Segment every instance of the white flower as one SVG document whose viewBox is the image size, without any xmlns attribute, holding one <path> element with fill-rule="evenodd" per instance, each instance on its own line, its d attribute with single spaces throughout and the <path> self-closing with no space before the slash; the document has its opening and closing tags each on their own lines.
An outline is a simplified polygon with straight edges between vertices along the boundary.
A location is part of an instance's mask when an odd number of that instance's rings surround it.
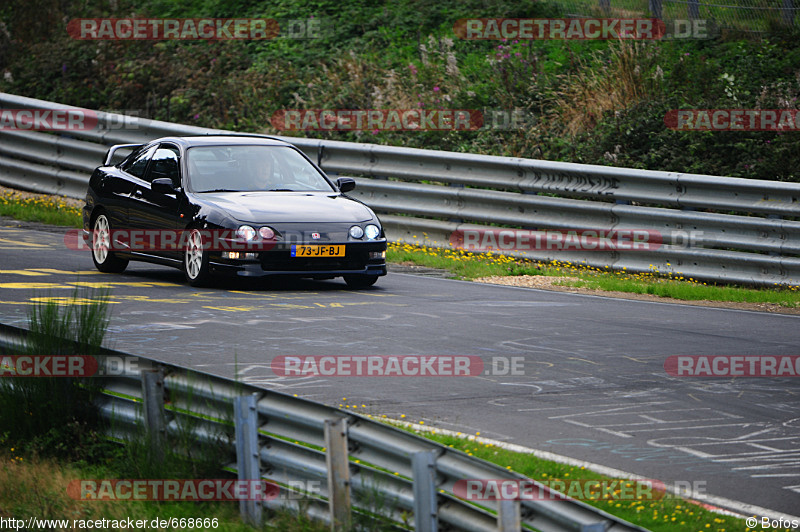
<svg viewBox="0 0 800 532">
<path fill-rule="evenodd" d="M 446 58 L 446 71 L 447 75 L 452 76 L 459 76 L 459 70 L 457 65 L 457 61 L 454 52 L 448 52 Z"/>
<path fill-rule="evenodd" d="M 653 75 L 653 79 L 658 80 L 662 80 L 663 78 L 663 71 L 661 67 L 657 66 L 655 73 Z"/>
</svg>

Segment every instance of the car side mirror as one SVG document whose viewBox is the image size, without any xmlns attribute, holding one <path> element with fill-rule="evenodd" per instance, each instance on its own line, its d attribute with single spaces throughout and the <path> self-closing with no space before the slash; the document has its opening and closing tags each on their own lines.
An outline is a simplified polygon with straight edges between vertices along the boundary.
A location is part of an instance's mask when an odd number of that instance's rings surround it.
<svg viewBox="0 0 800 532">
<path fill-rule="evenodd" d="M 151 186 L 151 191 L 162 194 L 175 194 L 175 189 L 174 184 L 170 178 L 157 178 L 152 181 Z"/>
<path fill-rule="evenodd" d="M 340 192 L 345 193 L 351 191 L 356 188 L 356 183 L 354 179 L 347 177 L 341 177 L 336 180 L 336 184 L 340 191 Z"/>
</svg>

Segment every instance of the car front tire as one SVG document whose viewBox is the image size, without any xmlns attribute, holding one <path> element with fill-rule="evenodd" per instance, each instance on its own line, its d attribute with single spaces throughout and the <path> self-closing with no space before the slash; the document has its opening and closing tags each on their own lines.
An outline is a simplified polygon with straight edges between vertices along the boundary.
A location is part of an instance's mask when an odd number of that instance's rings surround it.
<svg viewBox="0 0 800 532">
<path fill-rule="evenodd" d="M 196 228 L 190 230 L 184 251 L 183 265 L 183 269 L 186 281 L 192 286 L 205 286 L 210 280 L 209 261 L 208 252 L 204 249 L 202 233 Z"/>
<path fill-rule="evenodd" d="M 111 240 L 112 230 L 110 222 L 106 214 L 102 212 L 96 216 L 92 225 L 92 256 L 94 264 L 99 271 L 106 273 L 120 273 L 124 271 L 128 264 L 128 260 L 117 257 L 111 249 Z"/>
</svg>

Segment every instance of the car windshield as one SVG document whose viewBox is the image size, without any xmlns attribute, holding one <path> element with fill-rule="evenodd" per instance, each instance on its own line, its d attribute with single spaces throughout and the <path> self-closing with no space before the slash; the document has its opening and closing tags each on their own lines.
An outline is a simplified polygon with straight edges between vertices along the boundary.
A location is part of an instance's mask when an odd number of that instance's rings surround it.
<svg viewBox="0 0 800 532">
<path fill-rule="evenodd" d="M 333 188 L 314 166 L 292 147 L 286 146 L 229 145 L 225 146 L 201 146 L 188 149 L 187 156 L 189 188 L 196 193 L 226 191 L 272 191 L 276 192 L 299 191 L 312 191 L 333 192 Z"/>
</svg>

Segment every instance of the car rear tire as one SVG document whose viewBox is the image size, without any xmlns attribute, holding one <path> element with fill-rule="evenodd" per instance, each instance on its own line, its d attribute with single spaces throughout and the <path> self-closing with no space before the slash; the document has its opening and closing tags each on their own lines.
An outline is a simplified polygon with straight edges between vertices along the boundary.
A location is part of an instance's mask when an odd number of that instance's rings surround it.
<svg viewBox="0 0 800 532">
<path fill-rule="evenodd" d="M 183 265 L 183 269 L 186 281 L 192 286 L 204 286 L 209 283 L 211 276 L 209 269 L 209 263 L 208 252 L 204 249 L 202 233 L 196 228 L 190 230 L 184 251 Z"/>
<path fill-rule="evenodd" d="M 355 275 L 345 275 L 344 279 L 348 287 L 357 289 L 360 288 L 365 288 L 369 287 L 373 285 L 377 282 L 378 276 L 374 275 L 357 274 Z"/>
<path fill-rule="evenodd" d="M 120 273 L 125 270 L 129 262 L 128 260 L 119 258 L 111 249 L 111 240 L 112 230 L 110 222 L 106 214 L 101 212 L 94 219 L 92 226 L 92 234 L 91 238 L 92 246 L 92 256 L 94 264 L 99 271 L 106 273 Z"/>
</svg>

